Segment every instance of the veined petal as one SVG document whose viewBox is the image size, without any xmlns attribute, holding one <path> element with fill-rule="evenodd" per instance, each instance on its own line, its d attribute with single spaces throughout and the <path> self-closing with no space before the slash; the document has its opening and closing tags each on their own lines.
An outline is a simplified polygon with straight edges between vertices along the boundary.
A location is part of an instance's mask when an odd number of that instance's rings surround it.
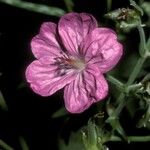
<svg viewBox="0 0 150 150">
<path fill-rule="evenodd" d="M 106 97 L 106 96 L 108 92 L 108 85 L 102 74 L 100 72 L 96 74 L 94 72 L 100 70 L 95 66 L 90 67 L 86 71 L 85 70 L 81 76 L 81 74 L 72 82 L 65 87 L 64 93 L 65 105 L 67 110 L 72 113 L 80 113 L 87 109 L 91 104 L 99 101 Z"/>
<path fill-rule="evenodd" d="M 40 61 L 36 60 L 31 63 L 26 70 L 26 76 L 27 80 L 30 84 L 30 86 L 33 90 L 35 92 L 40 95 L 45 96 L 49 96 L 51 95 L 71 82 L 75 79 L 76 75 L 71 69 L 70 72 L 69 72 L 61 76 L 60 77 L 57 73 L 57 66 L 53 65 L 49 65 L 41 63 Z"/>
<path fill-rule="evenodd" d="M 87 109 L 91 105 L 93 100 L 89 95 L 84 87 L 85 86 L 82 80 L 82 78 L 79 74 L 76 79 L 65 87 L 64 92 L 64 96 L 65 106 L 68 111 L 72 113 L 80 113 Z"/>
<path fill-rule="evenodd" d="M 78 54 L 78 47 L 83 39 L 85 38 L 87 34 L 88 34 L 94 29 L 97 27 L 97 22 L 95 18 L 92 15 L 84 13 L 79 13 L 81 14 L 75 13 L 69 13 L 61 17 L 61 18 L 58 24 L 58 31 L 61 38 L 63 44 L 67 51 L 71 53 L 72 54 Z"/>
<path fill-rule="evenodd" d="M 92 31 L 99 26 L 98 25 L 98 24 L 95 18 L 91 15 L 87 13 L 81 13 L 79 14 L 82 20 L 83 28 L 83 36 L 84 38 Z"/>
<path fill-rule="evenodd" d="M 99 67 L 102 73 L 105 73 L 109 71 L 113 68 L 114 68 L 116 64 L 117 64 L 121 57 L 123 53 L 123 48 L 122 44 L 121 44 L 115 40 L 112 46 L 106 45 L 105 44 L 105 48 L 102 50 L 101 54 L 100 54 L 97 56 L 92 58 L 88 63 L 91 64 L 97 64 Z"/>
<path fill-rule="evenodd" d="M 117 41 L 117 37 L 114 31 L 110 29 L 106 28 L 97 28 L 94 30 L 86 37 L 84 42 L 82 43 L 81 44 L 81 51 L 85 57 L 86 60 L 89 61 L 90 64 L 94 63 L 98 63 L 101 69 L 101 72 L 104 73 L 110 70 L 117 64 L 121 57 L 123 53 L 123 49 L 122 44 Z"/>
<path fill-rule="evenodd" d="M 92 92 L 88 91 L 90 92 L 92 97 L 94 97 L 95 102 L 99 101 L 103 99 L 107 96 L 108 92 L 108 86 L 107 82 L 104 77 L 98 65 L 89 65 L 84 73 L 85 81 L 87 84 L 87 89 L 90 88 L 88 89 L 92 89 L 92 87 L 94 92 Z"/>
<path fill-rule="evenodd" d="M 32 39 L 31 44 L 31 48 L 34 55 L 37 59 L 40 59 L 41 57 L 49 55 L 50 56 L 56 56 L 60 55 L 61 51 L 61 48 L 59 44 L 57 38 L 58 40 L 58 37 L 56 29 L 57 28 L 56 24 L 50 22 L 46 22 L 44 23 L 43 23 L 40 29 L 40 33 Z"/>
<path fill-rule="evenodd" d="M 114 40 L 117 40 L 117 36 L 114 31 L 108 28 L 97 28 L 95 29 L 91 32 L 91 33 L 86 36 L 86 37 L 82 42 L 80 46 L 80 50 L 83 55 L 87 57 L 91 57 L 90 58 L 96 55 L 100 54 L 103 49 L 104 46 L 107 45 L 113 45 Z"/>
<path fill-rule="evenodd" d="M 39 35 L 43 37 L 43 38 L 49 42 L 53 43 L 55 46 L 60 47 L 59 43 L 58 42 L 57 27 L 58 26 L 54 23 L 50 22 L 44 22 L 41 26 Z"/>
</svg>

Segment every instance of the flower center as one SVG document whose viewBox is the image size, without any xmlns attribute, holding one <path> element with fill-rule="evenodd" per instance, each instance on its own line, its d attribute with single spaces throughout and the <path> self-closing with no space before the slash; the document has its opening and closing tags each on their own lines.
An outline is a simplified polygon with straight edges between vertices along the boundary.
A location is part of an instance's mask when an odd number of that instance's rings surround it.
<svg viewBox="0 0 150 150">
<path fill-rule="evenodd" d="M 56 63 L 58 67 L 58 71 L 60 75 L 65 74 L 70 70 L 68 69 L 74 69 L 80 72 L 80 71 L 84 70 L 86 65 L 84 59 L 82 58 L 76 58 L 66 55 L 64 56 L 63 54 L 63 56 L 56 59 Z"/>
<path fill-rule="evenodd" d="M 81 71 L 82 70 L 85 68 L 85 64 L 84 60 L 80 59 L 70 59 L 65 62 L 65 63 L 71 66 L 73 66 L 71 67 Z"/>
<path fill-rule="evenodd" d="M 70 58 L 62 58 L 60 66 L 63 66 L 63 69 L 76 69 L 80 71 L 84 69 L 85 67 L 85 63 L 83 59 L 80 59 L 76 58 L 78 59 Z"/>
</svg>

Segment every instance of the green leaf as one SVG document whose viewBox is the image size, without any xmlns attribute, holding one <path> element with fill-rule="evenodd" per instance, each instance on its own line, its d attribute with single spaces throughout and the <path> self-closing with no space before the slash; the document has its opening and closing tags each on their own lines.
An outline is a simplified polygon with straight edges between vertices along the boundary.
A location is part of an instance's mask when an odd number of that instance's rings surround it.
<svg viewBox="0 0 150 150">
<path fill-rule="evenodd" d="M 82 135 L 80 131 L 79 131 L 75 133 L 71 133 L 70 140 L 69 138 L 69 143 L 67 144 L 66 145 L 62 139 L 59 140 L 59 150 L 85 150 L 82 140 Z"/>
<path fill-rule="evenodd" d="M 37 4 L 29 2 L 18 0 L 0 0 L 0 2 L 13 6 L 24 9 L 31 11 L 40 13 L 53 16 L 57 16 L 57 17 L 61 16 L 65 14 L 65 11 L 59 8 L 55 7 L 53 7 L 41 4 Z"/>
</svg>

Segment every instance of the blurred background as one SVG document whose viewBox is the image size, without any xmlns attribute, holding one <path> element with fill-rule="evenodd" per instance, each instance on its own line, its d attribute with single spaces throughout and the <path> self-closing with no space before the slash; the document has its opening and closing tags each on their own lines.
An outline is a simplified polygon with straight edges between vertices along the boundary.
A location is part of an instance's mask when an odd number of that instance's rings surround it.
<svg viewBox="0 0 150 150">
<path fill-rule="evenodd" d="M 64 116 L 56 118 L 52 116 L 56 111 L 64 107 L 63 98 L 63 91 L 60 91 L 49 97 L 42 97 L 37 95 L 31 90 L 26 82 L 25 75 L 25 70 L 27 66 L 34 58 L 31 51 L 30 44 L 31 38 L 37 34 L 42 23 L 48 21 L 57 23 L 61 15 L 69 10 L 66 6 L 65 1 L 61 0 L 26 0 L 26 2 L 31 2 L 59 8 L 63 11 L 52 13 L 50 8 L 50 14 L 44 14 L 8 5 L 0 2 L 0 74 L 1 72 L 0 83 L 1 98 L 4 98 L 8 108 L 0 108 L 0 138 L 16 150 L 22 150 L 21 143 L 25 140 L 30 150 L 58 150 L 58 141 L 61 137 L 67 144 L 71 131 L 77 131 L 81 127 L 86 124 L 88 120 L 95 112 L 95 106 L 92 106 L 90 109 L 83 113 L 78 115 L 67 114 L 66 111 Z M 100 24 L 110 27 L 116 30 L 113 22 L 107 20 L 104 17 L 108 10 L 106 0 L 73 0 L 73 11 L 78 12 L 84 12 L 91 13 L 98 20 Z M 122 149 L 134 150 L 135 149 L 149 149 L 145 147 L 150 145 L 150 143 L 135 143 L 129 144 L 119 142 L 121 143 L 108 143 L 111 150 Z M 130 118 L 126 115 L 122 121 L 129 134 L 139 134 L 143 135 L 148 133 L 148 129 L 135 129 L 134 126 L 135 125 L 134 120 L 129 119 L 127 123 L 125 119 Z M 132 32 L 124 34 L 128 37 L 126 47 L 131 47 L 137 49 L 137 44 L 139 41 L 138 34 L 134 29 Z M 115 9 L 129 6 L 129 2 L 126 0 L 114 0 L 111 9 Z"/>
</svg>

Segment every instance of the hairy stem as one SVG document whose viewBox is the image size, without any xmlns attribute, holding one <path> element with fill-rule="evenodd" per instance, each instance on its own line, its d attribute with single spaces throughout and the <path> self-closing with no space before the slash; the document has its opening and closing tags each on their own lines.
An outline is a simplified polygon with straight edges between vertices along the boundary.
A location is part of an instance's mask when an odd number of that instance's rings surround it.
<svg viewBox="0 0 150 150">
<path fill-rule="evenodd" d="M 128 143 L 133 142 L 149 142 L 150 140 L 150 135 L 148 136 L 130 136 L 126 137 Z M 122 139 L 120 137 L 116 136 L 110 136 L 112 137 L 108 140 L 110 141 L 114 141 L 119 142 L 117 141 L 122 141 Z"/>
<path fill-rule="evenodd" d="M 137 77 L 145 61 L 148 56 L 148 54 L 146 57 L 147 51 L 146 45 L 145 34 L 143 28 L 141 26 L 141 20 L 140 22 L 140 26 L 139 24 L 138 29 L 140 37 L 140 41 L 139 52 L 141 55 L 137 61 L 137 62 L 131 74 L 128 79 L 127 83 L 125 85 L 127 89 L 132 83 L 133 85 L 133 83 Z M 114 112 L 113 114 L 113 118 L 115 116 L 118 116 L 124 107 L 126 103 L 125 98 L 124 100 L 125 94 L 126 93 L 121 93 L 116 102 L 117 105 L 118 103 L 118 106 Z"/>
<path fill-rule="evenodd" d="M 137 62 L 128 80 L 126 84 L 125 84 L 127 87 L 132 84 L 135 80 L 140 71 L 142 67 L 144 62 L 145 62 L 146 58 L 142 57 L 140 57 Z M 122 92 L 117 100 L 117 104 L 119 104 L 115 111 L 114 112 L 113 116 L 118 116 L 124 107 L 126 103 L 125 98 L 124 100 L 125 94 L 123 93 Z"/>
<path fill-rule="evenodd" d="M 147 50 L 148 52 L 146 44 L 145 33 L 142 26 L 141 21 L 140 19 L 139 21 L 139 25 L 137 26 L 138 32 L 139 30 L 140 39 L 139 52 L 142 57 L 143 57 L 146 52 Z"/>
</svg>

